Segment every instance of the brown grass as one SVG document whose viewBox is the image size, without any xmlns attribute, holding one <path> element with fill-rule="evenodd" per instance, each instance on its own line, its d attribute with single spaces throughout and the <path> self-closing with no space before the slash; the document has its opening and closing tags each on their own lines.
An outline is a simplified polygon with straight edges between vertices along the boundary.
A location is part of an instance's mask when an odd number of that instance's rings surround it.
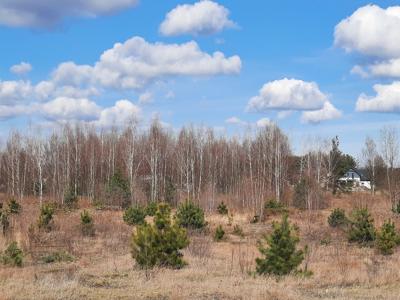
<svg viewBox="0 0 400 300">
<path fill-rule="evenodd" d="M 137 268 L 129 253 L 129 241 L 132 228 L 122 223 L 122 213 L 118 211 L 99 211 L 89 208 L 94 217 L 96 234 L 92 237 L 82 237 L 79 227 L 81 209 L 71 212 L 58 211 L 55 220 L 55 228 L 51 233 L 36 232 L 40 244 L 29 243 L 28 227 L 35 223 L 39 212 L 36 198 L 23 201 L 23 213 L 15 219 L 11 237 L 0 237 L 1 250 L 12 239 L 18 240 L 27 254 L 23 268 L 0 267 L 0 299 L 283 299 L 399 299 L 400 287 L 400 249 L 388 258 L 377 254 L 374 249 L 349 245 L 343 232 L 328 227 L 326 221 L 332 207 L 342 207 L 349 213 L 353 208 L 369 206 L 378 227 L 386 218 L 393 218 L 400 229 L 400 220 L 394 217 L 390 211 L 390 203 L 383 198 L 362 194 L 352 194 L 330 199 L 331 208 L 313 212 L 290 210 L 290 220 L 299 226 L 303 245 L 308 244 L 310 251 L 306 261 L 314 275 L 309 278 L 291 276 L 278 280 L 271 277 L 254 276 L 255 259 L 259 254 L 255 244 L 263 233 L 270 232 L 272 220 L 278 220 L 279 216 L 268 217 L 264 224 L 249 224 L 250 215 L 234 214 L 233 221 L 229 226 L 227 216 L 208 215 L 209 233 L 191 233 L 191 245 L 183 252 L 189 265 L 181 270 L 158 269 L 146 272 Z M 32 253 L 66 249 L 77 258 L 73 263 L 40 264 Z M 214 242 L 212 238 L 213 228 L 222 223 L 228 237 L 222 242 Z M 235 223 L 243 228 L 244 238 L 232 234 Z M 331 241 L 327 246 L 320 243 L 324 238 Z"/>
</svg>

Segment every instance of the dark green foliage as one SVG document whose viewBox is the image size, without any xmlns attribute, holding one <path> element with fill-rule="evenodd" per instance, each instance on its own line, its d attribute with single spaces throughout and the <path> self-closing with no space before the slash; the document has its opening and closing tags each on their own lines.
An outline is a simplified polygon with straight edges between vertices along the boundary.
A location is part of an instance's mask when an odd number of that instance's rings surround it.
<svg viewBox="0 0 400 300">
<path fill-rule="evenodd" d="M 8 246 L 2 255 L 1 258 L 3 264 L 13 266 L 18 266 L 18 267 L 22 266 L 23 260 L 23 252 L 18 246 L 17 242 L 13 241 Z"/>
<path fill-rule="evenodd" d="M 151 202 L 150 201 L 146 207 L 145 211 L 146 215 L 150 216 L 154 216 L 155 215 L 157 210 L 157 206 L 158 206 L 156 202 L 152 201 Z"/>
<path fill-rule="evenodd" d="M 239 226 L 241 225 L 236 224 L 233 229 L 233 234 L 238 236 L 240 237 L 244 237 L 243 229 Z"/>
<path fill-rule="evenodd" d="M 224 202 L 222 202 L 218 205 L 217 209 L 217 212 L 221 215 L 227 215 L 228 213 L 228 209 Z"/>
<path fill-rule="evenodd" d="M 377 233 L 376 238 L 376 246 L 380 253 L 384 255 L 389 255 L 393 254 L 394 250 L 394 249 L 400 242 L 400 237 L 396 231 L 395 226 L 395 224 L 390 220 L 385 221 L 385 222 Z"/>
<path fill-rule="evenodd" d="M 54 211 L 55 213 L 54 206 L 51 204 L 43 204 L 41 208 L 38 222 L 38 226 L 40 229 L 44 229 L 48 231 L 51 230 L 51 224 L 53 219 Z"/>
<path fill-rule="evenodd" d="M 85 210 L 81 213 L 80 218 L 81 216 L 81 224 L 82 234 L 85 236 L 93 236 L 94 234 L 94 224 L 92 216 L 91 216 L 87 210 Z"/>
<path fill-rule="evenodd" d="M 193 229 L 198 229 L 203 228 L 206 224 L 204 216 L 204 212 L 201 208 L 190 201 L 186 201 L 186 202 L 180 204 L 177 210 L 176 217 L 178 224 L 183 227 Z"/>
<path fill-rule="evenodd" d="M 272 215 L 287 212 L 287 208 L 280 202 L 274 199 L 269 199 L 271 200 L 266 201 L 264 205 L 264 210 L 266 215 Z"/>
<path fill-rule="evenodd" d="M 19 214 L 22 210 L 22 208 L 20 204 L 13 198 L 8 202 L 8 210 L 10 214 Z"/>
<path fill-rule="evenodd" d="M 106 190 L 106 194 L 110 204 L 115 205 L 121 206 L 122 208 L 126 208 L 129 206 L 130 202 L 131 194 L 128 180 L 124 178 L 122 174 L 120 172 L 116 172 L 111 178 L 109 182 Z"/>
<path fill-rule="evenodd" d="M 68 188 L 64 195 L 64 204 L 67 208 L 72 209 L 72 208 L 76 208 L 78 202 L 78 198 L 73 189 L 72 188 Z"/>
<path fill-rule="evenodd" d="M 149 224 L 145 222 L 143 225 L 139 225 L 136 230 L 132 235 L 131 246 L 131 250 L 132 256 L 141 268 L 151 268 L 155 266 L 177 268 L 181 268 L 187 263 L 183 260 L 183 256 L 180 251 L 180 250 L 185 248 L 189 243 L 188 237 L 185 229 L 179 227 L 177 223 L 171 220 L 171 210 L 168 204 L 159 204 L 154 219 L 154 224 Z"/>
<path fill-rule="evenodd" d="M 146 209 L 140 206 L 133 206 L 135 207 L 130 207 L 126 209 L 123 215 L 123 221 L 129 225 L 140 225 L 144 224 L 146 215 Z"/>
<path fill-rule="evenodd" d="M 220 241 L 224 238 L 225 234 L 225 232 L 222 226 L 220 225 L 218 225 L 215 231 L 214 236 L 214 240 L 216 241 Z"/>
<path fill-rule="evenodd" d="M 352 217 L 350 221 L 350 226 L 348 234 L 348 238 L 349 242 L 355 242 L 365 246 L 370 244 L 375 240 L 376 234 L 373 222 L 374 221 L 369 212 L 367 208 L 358 209 L 353 212 Z"/>
<path fill-rule="evenodd" d="M 74 261 L 74 257 L 72 255 L 65 251 L 58 251 L 56 252 L 50 253 L 41 257 L 40 260 L 44 263 L 67 262 L 71 262 Z"/>
<path fill-rule="evenodd" d="M 329 154 L 330 163 L 333 167 L 331 176 L 330 180 L 330 184 L 332 188 L 333 193 L 335 194 L 338 186 L 338 179 L 345 174 L 345 172 L 352 168 L 354 169 L 356 167 L 356 163 L 353 157 L 349 155 L 342 153 L 339 148 L 339 138 L 336 136 L 332 141 L 332 147 Z"/>
<path fill-rule="evenodd" d="M 4 210 L 0 210 L 0 225 L 2 229 L 3 235 L 5 235 L 10 225 L 9 219 L 9 215 L 8 211 L 3 209 Z"/>
<path fill-rule="evenodd" d="M 332 227 L 338 227 L 345 226 L 348 222 L 348 220 L 343 209 L 337 208 L 335 208 L 331 213 L 328 218 L 328 224 Z"/>
<path fill-rule="evenodd" d="M 259 241 L 259 250 L 263 257 L 256 259 L 256 270 L 258 274 L 286 275 L 296 270 L 303 260 L 304 258 L 304 250 L 296 250 L 299 239 L 297 229 L 290 225 L 288 220 L 288 216 L 284 215 L 280 223 L 273 222 L 273 231 L 271 235 L 266 235 L 264 238 L 269 247 L 266 247 Z"/>
</svg>

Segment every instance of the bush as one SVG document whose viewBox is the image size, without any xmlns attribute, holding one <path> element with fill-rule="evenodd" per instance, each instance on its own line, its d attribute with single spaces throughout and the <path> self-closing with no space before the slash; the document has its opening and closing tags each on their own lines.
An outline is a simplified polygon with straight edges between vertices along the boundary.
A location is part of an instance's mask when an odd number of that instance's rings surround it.
<svg viewBox="0 0 400 300">
<path fill-rule="evenodd" d="M 385 221 L 385 222 L 377 233 L 376 246 L 380 253 L 384 255 L 389 255 L 393 254 L 394 250 L 394 249 L 400 242 L 400 238 L 396 231 L 395 226 L 395 224 L 390 220 Z"/>
<path fill-rule="evenodd" d="M 81 213 L 80 218 L 81 216 L 81 224 L 82 234 L 85 236 L 93 236 L 94 234 L 94 224 L 92 216 L 91 216 L 87 210 L 85 210 Z"/>
<path fill-rule="evenodd" d="M 352 217 L 350 221 L 350 228 L 348 234 L 348 238 L 349 242 L 355 242 L 361 245 L 368 245 L 375 240 L 376 233 L 373 223 L 374 221 L 369 212 L 365 207 L 364 209 L 359 209 L 353 212 Z"/>
<path fill-rule="evenodd" d="M 240 225 L 236 224 L 233 229 L 233 234 L 238 236 L 240 237 L 244 237 L 244 234 L 242 228 L 241 229 Z"/>
<path fill-rule="evenodd" d="M 268 236 L 264 236 L 264 238 L 269 247 L 266 247 L 259 241 L 259 250 L 263 257 L 256 259 L 256 273 L 261 274 L 286 275 L 296 270 L 296 268 L 300 265 L 304 258 L 304 251 L 296 249 L 299 239 L 297 229 L 290 225 L 288 221 L 288 216 L 285 214 L 282 219 L 281 223 L 273 222 L 273 230 L 272 234 Z"/>
<path fill-rule="evenodd" d="M 154 224 L 149 224 L 145 222 L 143 225 L 139 225 L 136 230 L 132 235 L 131 244 L 131 250 L 132 256 L 141 268 L 152 268 L 156 266 L 176 268 L 181 268 L 187 263 L 183 260 L 183 256 L 180 251 L 180 250 L 185 248 L 189 243 L 188 237 L 185 229 L 179 227 L 177 223 L 171 220 L 171 208 L 166 204 L 159 204 L 154 219 Z"/>
<path fill-rule="evenodd" d="M 8 202 L 8 210 L 10 214 L 19 214 L 21 212 L 22 208 L 20 204 L 13 198 Z"/>
<path fill-rule="evenodd" d="M 13 241 L 9 245 L 6 249 L 1 257 L 2 263 L 6 265 L 17 266 L 19 267 L 22 266 L 23 260 L 23 252 L 18 246 L 17 242 Z"/>
<path fill-rule="evenodd" d="M 228 209 L 224 202 L 222 202 L 218 205 L 217 209 L 217 212 L 221 215 L 227 215 L 228 213 Z"/>
<path fill-rule="evenodd" d="M 187 201 L 181 204 L 180 204 L 177 210 L 176 216 L 177 222 L 180 226 L 187 228 L 194 229 L 198 229 L 203 228 L 206 224 L 204 216 L 204 212 L 201 208 L 190 201 Z"/>
<path fill-rule="evenodd" d="M 46 263 L 65 262 L 70 262 L 74 261 L 74 257 L 72 255 L 65 251 L 58 251 L 42 256 L 40 259 L 42 262 L 48 264 Z"/>
<path fill-rule="evenodd" d="M 154 216 L 156 214 L 157 210 L 157 203 L 153 201 L 149 202 L 145 210 L 146 215 L 150 216 Z"/>
<path fill-rule="evenodd" d="M 343 209 L 337 208 L 335 208 L 331 213 L 328 218 L 328 224 L 332 227 L 340 227 L 347 224 L 348 222 L 348 220 Z"/>
<path fill-rule="evenodd" d="M 264 205 L 264 210 L 266 215 L 270 215 L 287 212 L 287 210 L 283 204 L 279 202 L 274 199 L 269 199 L 271 200 L 266 201 Z"/>
<path fill-rule="evenodd" d="M 64 205 L 68 208 L 70 209 L 75 208 L 77 207 L 78 199 L 78 198 L 75 193 L 73 189 L 72 188 L 68 188 L 64 195 Z"/>
<path fill-rule="evenodd" d="M 54 208 L 54 206 L 50 204 L 45 204 L 43 205 L 42 205 L 38 222 L 38 226 L 40 229 L 44 229 L 48 231 L 51 230 L 51 224 L 53 219 L 53 215 L 55 211 Z"/>
<path fill-rule="evenodd" d="M 143 207 L 139 206 L 135 206 L 137 207 L 130 207 L 124 211 L 123 218 L 124 222 L 128 224 L 129 225 L 140 225 L 144 224 L 146 215 L 146 211 Z"/>
<path fill-rule="evenodd" d="M 215 231 L 214 238 L 215 241 L 220 241 L 224 238 L 225 234 L 225 232 L 222 227 L 221 225 L 218 225 Z"/>
</svg>

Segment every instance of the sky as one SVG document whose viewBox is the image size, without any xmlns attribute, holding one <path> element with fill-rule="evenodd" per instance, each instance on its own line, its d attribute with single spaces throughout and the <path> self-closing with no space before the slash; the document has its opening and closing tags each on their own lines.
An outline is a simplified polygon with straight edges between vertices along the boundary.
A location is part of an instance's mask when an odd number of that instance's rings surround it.
<svg viewBox="0 0 400 300">
<path fill-rule="evenodd" d="M 12 130 L 24 131 L 29 127 L 52 129 L 58 124 L 82 122 L 102 128 L 122 126 L 134 118 L 146 127 L 157 117 L 166 128 L 176 129 L 190 125 L 211 127 L 228 135 L 239 135 L 251 129 L 255 130 L 273 122 L 278 124 L 289 137 L 295 154 L 306 150 L 311 138 L 332 138 L 338 134 L 343 152 L 359 157 L 366 135 L 378 139 L 382 126 L 399 126 L 400 97 L 400 8 L 395 1 L 359 1 L 355 0 L 315 1 L 225 1 L 73 0 L 0 0 L 0 140 L 4 141 Z"/>
</svg>

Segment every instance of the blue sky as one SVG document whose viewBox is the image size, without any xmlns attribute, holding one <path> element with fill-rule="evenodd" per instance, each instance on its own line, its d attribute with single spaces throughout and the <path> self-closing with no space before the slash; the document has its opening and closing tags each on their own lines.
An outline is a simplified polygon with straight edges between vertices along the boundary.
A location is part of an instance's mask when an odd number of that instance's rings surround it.
<svg viewBox="0 0 400 300">
<path fill-rule="evenodd" d="M 369 1 L 254 1 L 250 4 L 243 1 L 154 1 L 118 0 L 108 4 L 103 0 L 88 1 L 77 0 L 72 8 L 68 1 L 61 1 L 58 8 L 49 0 L 41 1 L 40 7 L 34 0 L 20 0 L 19 5 L 7 0 L 0 7 L 0 139 L 5 139 L 11 129 L 23 130 L 30 124 L 51 128 L 57 123 L 83 121 L 106 127 L 112 123 L 125 122 L 130 115 L 136 115 L 144 126 L 156 115 L 168 126 L 175 128 L 190 124 L 211 126 L 230 134 L 243 133 L 248 128 L 255 128 L 269 121 L 276 122 L 291 138 L 294 152 L 300 152 L 306 136 L 319 136 L 327 139 L 339 134 L 342 150 L 359 156 L 366 134 L 376 138 L 382 125 L 397 125 L 400 106 L 396 78 L 400 77 L 396 60 L 400 58 L 400 50 L 392 43 L 400 34 L 400 13 L 395 1 L 375 1 L 371 6 Z M 190 48 L 187 58 L 173 58 L 172 63 L 187 69 L 183 74 L 179 68 L 169 66 L 170 56 L 161 64 L 153 56 L 149 67 L 146 54 L 164 56 L 164 51 L 156 52 L 154 45 L 161 43 L 167 47 L 187 45 L 191 40 L 198 44 L 194 59 Z M 101 61 L 100 57 L 106 50 L 113 49 L 115 43 L 121 43 L 124 49 L 118 58 L 121 68 L 131 68 L 132 57 L 145 61 L 149 70 L 139 72 L 112 68 L 118 78 L 110 83 L 109 63 Z M 41 82 L 51 83 L 53 89 L 40 97 L 35 94 Z M 65 62 L 73 62 L 74 68 L 65 73 L 58 67 Z M 383 85 L 381 94 L 374 90 L 374 84 Z M 125 43 L 134 37 L 141 37 L 130 46 Z M 224 56 L 220 60 L 212 55 L 219 50 Z M 138 54 L 134 48 L 143 46 L 146 51 Z M 87 72 L 75 66 L 88 66 Z M 168 25 L 164 31 L 160 27 L 163 22 Z M 127 79 L 127 84 L 123 87 L 120 80 Z M 369 96 L 360 100 L 361 93 Z M 70 80 L 82 76 L 83 80 Z"/>
</svg>

